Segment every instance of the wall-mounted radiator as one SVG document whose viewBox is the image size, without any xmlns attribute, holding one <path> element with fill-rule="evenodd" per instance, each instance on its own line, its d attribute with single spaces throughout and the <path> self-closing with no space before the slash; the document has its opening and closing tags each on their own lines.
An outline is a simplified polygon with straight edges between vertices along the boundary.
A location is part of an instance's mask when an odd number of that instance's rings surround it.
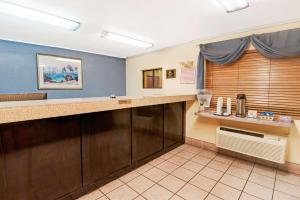
<svg viewBox="0 0 300 200">
<path fill-rule="evenodd" d="M 228 127 L 220 126 L 217 130 L 216 145 L 221 148 L 248 155 L 270 161 L 283 164 L 285 161 L 285 154 L 286 150 L 287 138 L 279 136 L 256 132 Z"/>
</svg>

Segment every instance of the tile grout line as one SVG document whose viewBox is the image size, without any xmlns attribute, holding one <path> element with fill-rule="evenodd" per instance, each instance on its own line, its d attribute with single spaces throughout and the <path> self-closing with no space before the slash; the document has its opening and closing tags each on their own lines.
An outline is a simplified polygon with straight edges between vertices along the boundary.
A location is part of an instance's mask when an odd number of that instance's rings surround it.
<svg viewBox="0 0 300 200">
<path fill-rule="evenodd" d="M 180 197 L 185 200 L 186 199 L 181 196 L 177 194 L 181 189 L 187 185 L 189 181 L 193 179 L 200 171 L 202 171 L 203 168 L 205 168 L 206 165 L 201 165 L 203 166 L 205 166 L 197 173 L 191 170 L 187 169 L 183 167 L 182 167 L 185 163 L 182 165 L 181 166 L 181 167 L 187 170 L 195 173 L 195 175 L 191 177 L 188 181 L 183 180 L 177 177 L 175 177 L 185 182 L 185 184 L 177 190 L 177 191 L 174 195 L 170 197 L 170 199 L 176 195 Z M 200 148 L 199 147 L 200 151 L 201 152 L 196 153 L 194 156 L 189 159 L 188 160 L 186 163 L 193 160 L 191 159 L 193 158 L 200 154 L 204 149 Z M 198 164 L 200 165 L 201 164 L 197 163 Z M 191 151 L 190 153 L 192 153 Z"/>
<path fill-rule="evenodd" d="M 239 197 L 240 200 L 241 197 L 243 192 L 246 192 L 244 191 L 246 187 L 246 186 L 249 181 L 251 175 L 252 175 L 255 165 L 255 161 L 254 160 L 253 165 L 252 167 L 249 175 L 243 188 Z M 253 196 L 252 194 L 251 196 Z"/>
<path fill-rule="evenodd" d="M 274 185 L 274 192 L 276 191 L 287 195 L 295 198 L 300 198 L 296 196 L 294 196 L 294 194 L 287 193 L 284 191 L 280 191 L 275 189 L 277 178 L 277 176 L 278 170 L 281 171 L 278 169 L 276 172 L 275 180 Z M 295 186 L 295 187 L 300 187 L 300 186 L 298 186 L 298 185 L 287 182 L 285 181 L 279 180 L 277 181 L 283 182 L 287 184 Z M 274 193 L 272 194 L 274 195 Z"/>
<path fill-rule="evenodd" d="M 189 159 L 186 160 L 188 161 L 179 166 L 189 171 L 196 173 L 189 181 L 186 181 L 180 178 L 176 177 L 177 178 L 185 182 L 186 182 L 171 198 L 176 195 L 178 195 L 177 192 L 179 191 L 188 183 L 199 189 L 204 191 L 207 192 L 201 188 L 190 183 L 188 182 L 191 180 L 196 176 L 206 167 L 220 172 L 223 173 L 223 176 L 217 181 L 208 177 L 204 176 L 205 177 L 214 181 L 216 181 L 216 185 L 226 173 L 229 169 L 233 163 L 237 158 L 229 156 L 228 157 L 234 158 L 233 159 L 233 160 L 226 171 L 225 172 L 212 168 L 208 166 L 210 163 L 214 161 L 225 164 L 225 163 L 222 162 L 215 159 L 219 153 L 215 152 L 201 148 L 197 147 L 198 148 L 200 149 L 200 152 L 196 153 L 192 152 L 189 152 L 195 154 L 194 156 Z M 182 166 L 189 161 L 194 162 L 192 159 L 197 156 L 200 156 L 211 160 L 205 165 L 195 162 L 197 164 L 203 166 L 203 168 L 198 172 L 192 171 L 183 167 Z M 200 155 L 202 151 L 207 151 L 215 153 L 215 156 L 213 157 L 207 157 Z M 186 149 L 181 150 L 181 151 L 176 154 L 173 154 L 173 156 L 169 158 L 170 159 L 175 156 L 179 156 L 177 154 L 183 151 L 186 151 Z M 172 173 L 176 170 L 174 170 L 171 172 L 166 174 L 174 176 L 170 173 Z M 223 184 L 227 186 L 232 188 L 232 187 L 226 184 L 222 183 Z M 162 186 L 164 188 L 173 193 L 173 192 Z M 165 161 L 167 161 L 169 162 L 167 158 L 167 160 L 162 159 Z M 209 191 L 208 195 L 211 194 Z M 242 169 L 242 168 L 237 167 L 237 168 Z M 222 155 L 224 154 L 220 154 L 218 155 Z M 160 170 L 162 169 L 156 168 L 158 169 Z M 241 177 L 236 177 L 238 178 L 240 178 Z M 156 167 L 154 165 L 155 169 Z M 155 183 L 158 184 L 158 183 L 159 182 Z M 150 186 L 149 190 L 151 188 Z M 200 175 L 202 176 L 201 173 Z M 182 198 L 181 195 L 180 197 Z M 224 155 L 226 156 L 228 155 Z M 240 158 L 239 160 L 241 160 Z M 237 176 L 233 176 L 235 177 Z M 243 180 L 245 180 L 244 178 Z"/>
<path fill-rule="evenodd" d="M 141 175 L 150 180 L 154 182 L 155 184 L 143 192 L 143 193 L 147 191 L 156 185 L 158 185 L 162 187 L 167 190 L 173 194 L 170 198 L 174 197 L 180 189 L 182 189 L 182 187 L 178 189 L 178 191 L 176 192 L 171 191 L 163 186 L 159 184 L 159 182 L 169 175 L 173 176 L 178 179 L 187 183 L 186 181 L 181 179 L 181 178 L 176 177 L 173 175 L 172 174 L 175 170 L 181 167 L 188 162 L 193 158 L 199 154 L 200 154 L 203 149 L 202 148 L 198 148 L 201 150 L 197 153 L 191 152 L 187 151 L 187 152 L 195 154 L 194 156 L 189 159 L 184 158 L 185 159 L 187 160 L 186 162 L 180 165 L 177 165 L 169 161 L 168 160 L 175 156 L 177 156 L 181 158 L 183 158 L 183 157 L 178 156 L 177 154 L 182 152 L 187 150 L 185 149 L 179 149 L 182 150 L 174 154 L 169 158 L 167 159 L 163 159 L 164 161 L 160 163 L 160 164 L 167 161 L 179 167 L 176 168 L 176 169 L 170 172 L 166 172 L 155 166 L 152 167 L 155 168 L 164 172 L 168 174 L 163 178 L 156 182 L 152 180 L 147 177 L 145 177 L 142 173 Z M 189 171 L 194 172 L 192 171 L 187 169 L 183 167 L 185 169 Z M 186 184 L 183 185 L 183 186 L 184 187 Z M 148 172 L 150 170 L 149 168 Z M 145 198 L 144 195 L 143 197 Z"/>
<path fill-rule="evenodd" d="M 216 161 L 222 163 L 224 163 L 215 159 L 219 153 L 202 148 L 198 147 L 194 147 L 199 149 L 200 151 L 197 153 L 187 150 L 189 148 L 180 148 L 179 146 L 180 150 L 176 153 L 166 152 L 171 154 L 171 156 L 167 159 L 159 157 L 157 157 L 164 161 L 158 164 L 160 164 L 167 161 L 177 166 L 178 167 L 174 170 L 170 172 L 166 172 L 162 170 L 151 164 L 150 163 L 151 161 L 145 164 L 151 165 L 151 168 L 141 173 L 135 170 L 132 170 L 139 174 L 139 176 L 136 177 L 132 179 L 127 183 L 123 181 L 119 178 L 120 179 L 115 179 L 123 183 L 122 185 L 114 189 L 106 194 L 103 193 L 105 197 L 109 199 L 107 195 L 108 194 L 119 188 L 124 185 L 126 185 L 127 186 L 138 194 L 137 199 L 140 195 L 141 196 L 146 199 L 144 196 L 129 186 L 128 183 L 139 177 L 140 175 L 147 179 L 153 182 L 154 184 L 149 188 L 143 192 L 143 193 L 150 189 L 151 188 L 156 185 L 158 185 L 162 187 L 173 194 L 170 198 L 174 197 L 176 195 L 180 196 L 182 198 L 181 196 L 176 193 L 180 191 L 180 190 L 188 184 L 190 184 L 201 190 L 206 191 L 190 183 L 189 183 L 195 176 L 199 175 L 202 170 L 206 167 L 222 172 L 223 174 L 210 191 L 205 198 L 208 196 L 216 185 L 222 178 L 233 164 L 235 160 L 244 160 L 235 157 L 229 156 L 227 157 L 231 157 L 234 159 L 233 160 L 225 172 L 212 168 L 208 166 L 211 162 Z M 181 180 L 185 182 L 185 183 L 182 187 L 177 190 L 177 192 L 173 192 L 158 183 L 169 175 L 173 176 Z M 149 171 L 154 168 L 155 168 L 164 172 L 167 174 L 165 177 L 158 181 L 157 182 L 153 181 L 147 177 L 143 176 L 145 175 L 143 174 Z M 194 176 L 187 181 L 172 175 L 172 173 L 180 167 L 181 167 L 189 171 L 193 172 L 196 174 Z M 195 173 L 195 171 L 190 170 L 183 167 L 182 166 L 186 164 L 188 162 L 193 162 L 199 165 L 203 166 L 203 167 L 199 172 Z M 203 165 L 199 163 L 192 160 L 195 156 L 200 156 L 206 158 L 211 160 L 205 165 Z M 187 161 L 180 165 L 178 165 L 169 161 L 172 157 L 176 157 L 175 156 L 186 159 L 186 160 Z M 185 151 L 194 154 L 191 158 L 188 159 L 177 155 L 182 152 Z M 207 151 L 215 153 L 214 157 L 210 157 L 202 156 L 200 152 Z M 245 188 L 247 183 L 248 183 L 250 177 L 253 171 L 256 162 L 253 162 L 253 166 L 251 170 L 250 174 L 247 179 L 246 183 L 240 195 L 240 197 Z M 225 185 L 229 187 L 231 187 L 230 185 L 224 184 Z M 275 187 L 274 185 L 273 193 L 274 193 Z M 246 162 L 252 162 L 247 160 L 246 160 Z M 237 167 L 237 168 L 242 169 L 244 168 Z M 279 169 L 276 169 L 276 173 L 277 171 Z M 100 189 L 99 187 L 100 192 L 102 192 Z M 193 147 L 195 146 L 189 145 Z M 222 155 L 224 154 L 219 154 Z M 239 178 L 241 177 L 236 177 Z M 275 185 L 275 180 L 274 183 Z"/>
<path fill-rule="evenodd" d="M 173 176 L 172 173 L 176 170 L 181 167 L 189 161 L 194 157 L 199 154 L 200 154 L 201 151 L 197 153 L 192 153 L 196 155 L 194 155 L 194 156 L 189 159 L 184 158 L 188 161 L 180 165 L 177 165 L 169 161 L 168 160 L 175 156 L 177 156 L 181 158 L 183 158 L 177 155 L 177 154 L 187 150 L 183 149 L 179 149 L 182 150 L 178 152 L 169 158 L 163 161 L 165 162 L 167 161 L 179 167 L 176 168 L 176 169 L 170 172 L 166 172 L 155 166 L 153 167 L 164 172 L 168 174 L 163 178 L 156 182 L 155 183 L 154 185 L 149 188 L 145 191 L 143 193 L 145 192 L 156 185 L 156 184 L 162 187 L 167 190 L 173 194 L 169 199 L 170 199 L 176 195 L 177 195 L 177 193 L 182 187 L 177 190 L 177 192 L 173 192 L 163 186 L 158 183 L 169 175 Z M 174 176 L 174 177 L 187 183 L 186 181 Z M 144 177 L 147 178 L 150 180 L 148 177 Z M 191 153 L 193 152 L 189 152 Z M 190 169 L 189 171 L 191 171 Z"/>
<path fill-rule="evenodd" d="M 101 191 L 99 187 L 99 190 L 109 199 L 111 198 L 107 197 L 107 194 L 108 194 L 116 190 L 124 185 L 128 186 L 131 189 L 137 193 L 138 195 L 136 198 L 139 196 L 141 196 L 141 194 L 139 194 L 140 193 L 136 191 L 125 182 L 120 179 L 122 176 L 119 178 L 114 180 L 118 180 L 123 183 L 123 184 L 119 186 L 112 190 L 106 194 Z M 127 182 L 130 182 L 139 177 L 140 176 L 142 176 L 153 182 L 155 183 L 154 186 L 157 183 L 144 176 L 143 176 L 144 175 L 136 171 L 136 169 L 123 175 L 124 176 L 132 172 L 135 172 L 139 174 L 140 175 L 134 178 Z M 151 170 L 151 169 L 155 168 L 155 166 L 151 164 L 148 163 L 152 162 L 150 161 L 144 164 L 144 165 L 148 164 L 151 165 L 152 167 L 144 172 L 142 173 L 144 173 Z M 167 160 L 161 159 L 165 161 L 162 162 L 164 162 Z M 152 160 L 158 159 L 156 158 Z M 143 166 L 142 164 L 141 168 Z M 150 189 L 152 187 L 151 185 Z M 143 198 L 145 198 L 144 196 Z"/>
<path fill-rule="evenodd" d="M 135 170 L 132 171 L 134 171 L 151 181 L 154 182 L 154 185 L 153 185 L 149 188 L 142 193 L 144 193 L 155 185 L 158 184 L 160 187 L 161 185 L 157 183 L 169 175 L 170 175 L 174 176 L 170 173 L 173 173 L 176 169 L 171 172 L 166 172 L 162 170 L 151 164 L 150 164 L 151 160 L 150 162 L 144 164 L 148 164 L 151 165 L 153 167 L 151 168 L 142 173 L 144 173 L 151 170 L 151 169 L 155 168 L 164 172 L 168 174 L 163 178 L 157 182 L 156 182 L 152 180 L 140 173 Z M 206 165 L 202 165 L 203 166 L 205 166 L 188 181 L 183 180 L 177 177 L 175 178 L 177 178 L 185 182 L 186 182 L 175 194 L 171 196 L 171 198 L 176 195 L 178 191 L 179 191 L 191 180 L 197 175 L 206 167 L 208 167 L 208 164 L 212 162 L 215 158 L 217 155 L 215 154 L 215 156 L 211 158 L 205 157 L 206 158 L 211 159 Z M 111 199 L 106 195 L 116 190 L 124 185 L 128 186 L 130 188 L 137 193 L 139 197 L 141 195 L 144 199 L 145 197 L 140 194 L 132 188 L 125 182 L 120 179 L 121 177 L 117 179 L 116 179 L 123 183 L 123 184 L 115 188 L 106 194 L 101 191 L 100 188 L 98 190 L 103 193 L 106 198 Z M 178 166 L 177 168 L 181 167 L 186 163 L 191 160 L 198 155 L 204 150 L 205 151 L 210 151 L 202 148 L 198 148 L 201 149 L 200 152 L 192 154 L 196 154 L 195 155 L 189 159 L 185 159 L 188 161 L 183 164 Z M 175 156 L 179 156 L 177 154 L 181 152 L 185 151 L 185 149 L 179 149 L 182 150 L 174 154 L 171 153 L 172 155 L 169 159 Z M 168 159 L 160 159 L 165 160 L 158 164 L 160 164 L 166 161 L 170 162 L 168 160 Z M 168 189 L 162 186 L 164 188 L 171 192 L 171 193 L 175 193 Z M 183 168 L 192 172 L 195 172 L 193 171 L 192 171 L 183 167 Z M 136 177 L 129 181 L 129 182 L 137 178 L 138 177 Z M 195 187 L 204 191 L 204 190 L 196 186 Z M 199 165 L 201 165 L 202 164 L 196 163 Z M 172 164 L 176 165 L 173 163 L 172 163 Z M 159 158 L 162 156 L 158 157 Z M 193 152 L 189 152 L 191 153 Z M 213 152 L 215 153 L 217 152 Z M 202 157 L 204 157 L 203 155 Z M 219 171 L 218 169 L 217 171 Z"/>
<path fill-rule="evenodd" d="M 209 159 L 212 159 L 205 165 L 201 165 L 204 166 L 204 167 L 191 178 L 178 190 L 178 192 L 182 189 L 188 184 L 191 184 L 188 182 L 190 181 L 198 175 L 199 175 L 202 170 L 206 167 L 208 167 L 209 163 L 210 163 L 215 159 L 216 155 L 215 153 L 215 156 Z M 203 150 L 207 151 L 206 150 L 201 148 L 201 150 L 198 154 L 197 153 L 194 157 L 197 155 L 199 155 Z M 195 186 L 192 184 L 190 185 L 192 185 L 197 188 L 202 190 L 203 191 L 208 192 L 200 188 Z M 210 194 L 208 193 L 205 197 L 204 199 L 208 197 L 207 196 Z M 177 195 L 184 199 L 184 198 L 176 193 Z"/>
<path fill-rule="evenodd" d="M 218 197 L 218 196 L 211 193 L 212 191 L 219 182 L 220 184 L 220 181 L 224 176 L 229 169 L 232 165 L 233 163 L 236 159 L 237 158 L 234 158 L 230 165 L 228 167 L 224 173 L 223 171 L 223 174 L 218 180 L 208 193 L 209 194 L 205 197 L 206 199 L 209 195 L 210 194 L 211 194 L 219 198 L 223 199 L 224 198 Z M 227 187 L 231 187 L 231 188 L 233 187 L 229 186 Z M 213 158 L 212 161 L 214 160 Z M 224 185 L 226 185 L 225 183 Z"/>
<path fill-rule="evenodd" d="M 272 199 L 274 199 L 274 195 L 275 191 L 276 182 L 278 170 L 277 168 L 276 170 L 274 182 L 272 195 Z"/>
<path fill-rule="evenodd" d="M 136 172 L 141 176 L 142 176 L 147 179 L 154 183 L 153 185 L 141 193 L 144 193 L 156 185 L 158 185 L 162 187 L 173 194 L 175 193 L 171 191 L 163 186 L 159 184 L 159 182 L 169 175 L 178 168 L 185 164 L 186 162 L 181 165 L 177 165 L 171 162 L 169 162 L 179 167 L 176 168 L 176 169 L 169 173 L 162 170 L 151 164 L 150 163 L 151 161 L 147 163 L 145 163 L 151 165 L 152 167 L 153 168 L 149 169 L 142 173 Z M 154 168 L 155 168 L 161 171 L 162 171 L 167 174 L 166 176 L 161 179 L 157 181 L 154 181 L 149 178 L 143 175 L 148 171 L 149 171 Z M 175 156 L 177 156 L 177 154 L 181 152 L 185 150 L 183 149 L 179 149 L 182 150 L 178 152 L 178 153 L 174 154 L 171 153 L 172 156 L 171 157 L 167 159 L 163 159 L 159 157 L 157 157 L 163 160 L 163 161 L 157 165 L 167 161 L 171 158 Z M 130 188 L 139 194 L 138 196 L 142 196 L 143 198 L 147 199 L 147 198 L 143 196 L 143 195 L 136 191 L 126 183 L 122 181 L 125 184 Z M 136 177 L 129 181 L 129 182 L 137 178 L 139 177 Z M 171 197 L 172 198 L 174 195 L 171 196 Z M 195 157 L 197 155 L 196 153 Z M 186 160 L 188 160 L 187 158 Z"/>
</svg>

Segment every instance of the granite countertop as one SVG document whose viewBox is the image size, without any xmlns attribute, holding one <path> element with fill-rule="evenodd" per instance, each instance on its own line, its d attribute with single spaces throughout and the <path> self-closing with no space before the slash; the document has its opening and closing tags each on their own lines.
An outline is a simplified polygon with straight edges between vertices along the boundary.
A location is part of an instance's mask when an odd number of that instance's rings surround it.
<svg viewBox="0 0 300 200">
<path fill-rule="evenodd" d="M 51 99 L 45 100 L 23 101 L 0 102 L 0 124 L 7 123 L 31 120 L 47 118 L 64 116 L 96 112 L 126 108 L 160 104 L 171 103 L 185 101 L 189 101 L 196 100 L 196 94 L 176 94 L 174 95 L 156 95 L 134 96 L 121 96 L 114 99 L 107 97 L 76 98 L 66 99 Z"/>
</svg>

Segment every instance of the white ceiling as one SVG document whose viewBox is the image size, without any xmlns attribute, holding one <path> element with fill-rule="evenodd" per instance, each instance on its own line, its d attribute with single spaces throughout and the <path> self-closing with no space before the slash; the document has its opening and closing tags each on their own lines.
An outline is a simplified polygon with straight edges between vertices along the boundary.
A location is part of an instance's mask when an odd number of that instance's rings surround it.
<svg viewBox="0 0 300 200">
<path fill-rule="evenodd" d="M 227 14 L 221 6 L 214 0 L 6 0 L 6 1 L 43 11 L 81 22 L 81 28 L 75 32 L 62 29 L 62 28 L 7 15 L 0 13 L 0 38 L 5 39 L 65 48 L 118 57 L 126 57 L 176 45 L 194 40 L 210 38 L 255 27 L 300 20 L 300 0 L 249 0 L 250 4 L 250 8 L 230 14 Z M 153 42 L 154 47 L 147 49 L 143 49 L 107 40 L 101 38 L 101 32 L 105 30 L 129 36 L 145 41 Z"/>
</svg>

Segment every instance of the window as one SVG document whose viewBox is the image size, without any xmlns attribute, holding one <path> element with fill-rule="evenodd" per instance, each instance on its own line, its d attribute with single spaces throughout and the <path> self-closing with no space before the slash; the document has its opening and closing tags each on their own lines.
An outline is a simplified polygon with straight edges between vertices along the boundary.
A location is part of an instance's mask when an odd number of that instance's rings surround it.
<svg viewBox="0 0 300 200">
<path fill-rule="evenodd" d="M 287 115 L 299 118 L 300 116 L 300 57 L 281 59 L 269 59 L 254 51 L 247 51 L 238 61 L 232 64 L 224 66 L 220 66 L 211 62 L 207 62 L 206 73 L 205 87 L 213 91 L 212 107 L 216 108 L 217 97 L 231 97 L 234 102 L 238 93 L 244 93 L 247 97 L 247 108 L 260 111 L 272 111 L 280 115 Z M 235 103 L 233 103 L 233 110 L 235 106 Z"/>
<path fill-rule="evenodd" d="M 160 67 L 159 69 L 155 69 L 145 70 L 143 72 L 143 88 L 162 88 L 162 70 Z"/>
</svg>

